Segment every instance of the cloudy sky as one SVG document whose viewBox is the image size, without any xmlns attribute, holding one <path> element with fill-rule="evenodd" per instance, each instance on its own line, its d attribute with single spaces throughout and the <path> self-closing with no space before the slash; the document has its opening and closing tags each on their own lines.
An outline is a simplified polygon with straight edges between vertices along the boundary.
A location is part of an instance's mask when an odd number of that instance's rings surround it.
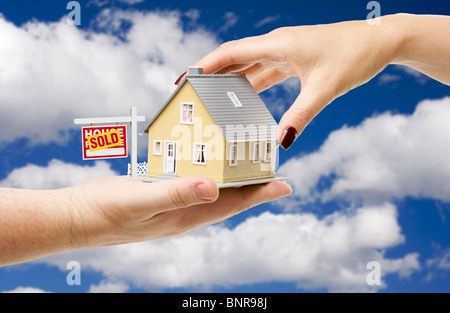
<svg viewBox="0 0 450 313">
<path fill-rule="evenodd" d="M 339 292 L 343 291 L 382 292 L 450 291 L 450 88 L 406 67 L 390 66 L 371 81 L 333 102 L 307 128 L 289 151 L 280 151 L 279 175 L 290 176 L 293 193 L 290 197 L 254 208 L 222 223 L 197 229 L 182 236 L 149 242 L 69 252 L 18 265 L 0 268 L 0 292 L 171 292 L 176 291 L 245 292 Z M 174 89 L 173 82 L 190 65 L 225 41 L 263 34 L 281 26 L 318 24 L 367 18 L 366 1 L 314 1 L 229 1 L 218 3 L 209 1 L 91 0 L 81 1 L 81 26 L 71 26 L 66 23 L 67 1 L 43 1 L 9 0 L 0 2 L 0 186 L 37 189 L 60 188 L 100 177 L 126 174 L 127 160 L 81 161 L 80 127 L 73 125 L 73 118 L 125 115 L 133 105 L 149 120 Z M 300 92 L 299 80 L 293 78 L 260 94 L 277 121 Z M 400 12 L 450 15 L 450 1 L 402 1 L 379 1 L 382 15 Z M 78 261 L 82 269 L 81 286 L 69 286 L 66 281 L 69 261 Z M 368 263 L 377 261 L 381 271 L 380 285 L 368 284 Z M 145 160 L 146 140 L 140 136 L 139 162 Z"/>
</svg>

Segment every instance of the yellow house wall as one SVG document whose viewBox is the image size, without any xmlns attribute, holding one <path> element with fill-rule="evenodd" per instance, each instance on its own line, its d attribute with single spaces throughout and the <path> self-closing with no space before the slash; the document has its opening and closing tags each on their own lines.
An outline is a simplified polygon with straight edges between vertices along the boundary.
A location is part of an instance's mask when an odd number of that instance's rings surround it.
<svg viewBox="0 0 450 313">
<path fill-rule="evenodd" d="M 226 147 L 226 160 L 224 163 L 224 182 L 241 181 L 252 179 L 275 177 L 275 170 L 274 172 L 276 154 L 275 152 L 276 142 L 272 140 L 272 156 L 270 162 L 265 162 L 264 157 L 265 141 L 260 141 L 260 150 L 259 148 L 260 157 L 259 163 L 253 162 L 253 142 L 236 142 L 238 150 L 238 160 L 236 166 L 229 166 L 230 150 L 230 146 L 232 143 L 227 142 Z"/>
<path fill-rule="evenodd" d="M 177 141 L 177 148 L 176 176 L 195 175 L 200 175 L 208 177 L 217 182 L 223 182 L 223 165 L 225 141 L 224 136 L 192 87 L 187 81 L 149 128 L 148 161 L 148 176 L 153 177 L 157 176 L 163 173 L 164 165 L 165 145 L 165 141 Z M 181 102 L 194 103 L 194 124 L 180 124 L 180 118 Z M 194 143 L 206 143 L 206 165 L 197 164 L 193 164 L 193 147 Z M 154 140 L 162 140 L 162 148 L 161 155 L 153 155 Z"/>
</svg>

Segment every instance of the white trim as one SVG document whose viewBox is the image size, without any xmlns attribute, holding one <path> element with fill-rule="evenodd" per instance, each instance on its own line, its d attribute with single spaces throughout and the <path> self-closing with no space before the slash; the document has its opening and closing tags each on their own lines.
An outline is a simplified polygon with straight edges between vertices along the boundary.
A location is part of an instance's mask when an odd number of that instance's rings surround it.
<svg viewBox="0 0 450 313">
<path fill-rule="evenodd" d="M 188 102 L 181 102 L 180 105 L 180 124 L 193 124 L 194 118 L 194 103 Z M 191 114 L 192 121 L 183 121 L 183 105 L 186 105 L 184 104 L 188 105 L 192 105 L 192 116 Z"/>
<path fill-rule="evenodd" d="M 272 142 L 270 141 L 266 141 L 264 147 L 264 162 L 271 162 L 272 158 L 273 151 L 272 146 Z M 270 159 L 268 156 L 268 147 L 269 145 L 270 153 Z"/>
<path fill-rule="evenodd" d="M 252 156 L 251 157 L 253 163 L 260 163 L 260 158 L 261 160 L 260 153 L 260 142 L 258 141 L 254 141 L 256 142 L 253 142 Z M 254 157 L 256 156 L 257 158 Z"/>
<path fill-rule="evenodd" d="M 229 147 L 229 166 L 237 166 L 238 160 L 238 145 L 236 144 L 230 144 Z M 235 151 L 233 155 L 233 151 L 232 147 L 235 147 Z"/>
<path fill-rule="evenodd" d="M 250 139 L 234 140 L 226 140 L 226 142 L 231 143 L 249 142 L 252 142 L 264 140 L 276 140 L 276 138 L 257 138 L 255 139 Z"/>
<path fill-rule="evenodd" d="M 122 116 L 118 117 L 112 117 L 90 118 L 78 118 L 74 119 L 74 124 L 76 125 L 91 124 L 99 124 L 120 123 L 124 123 L 133 122 L 134 120 L 129 116 Z M 137 116 L 135 122 L 138 122 L 145 121 L 145 116 Z"/>
<path fill-rule="evenodd" d="M 235 106 L 236 107 L 242 107 L 242 104 L 234 92 L 227 92 L 228 95 L 230 99 L 233 103 Z"/>
<path fill-rule="evenodd" d="M 177 170 L 177 164 L 178 146 L 176 141 L 169 141 L 165 140 L 164 143 L 165 150 L 163 162 L 163 172 L 166 173 L 171 173 L 175 174 Z M 174 171 L 172 172 L 168 172 L 166 168 L 166 160 L 167 156 L 166 154 L 168 150 L 167 147 L 166 149 L 168 143 L 173 143 L 174 145 Z"/>
<path fill-rule="evenodd" d="M 207 151 L 207 144 L 203 143 L 195 142 L 193 144 L 193 150 L 192 163 L 198 165 L 206 165 Z M 204 149 L 200 150 L 201 151 L 203 151 L 204 155 L 204 162 L 199 161 L 201 162 L 196 161 L 196 153 L 198 150 L 195 148 L 199 146 L 204 146 Z"/>
<path fill-rule="evenodd" d="M 153 143 L 153 155 L 162 155 L 162 149 L 163 151 L 162 144 L 162 140 L 154 140 Z M 159 152 L 156 151 L 156 144 L 158 143 L 160 144 L 159 147 Z"/>
</svg>

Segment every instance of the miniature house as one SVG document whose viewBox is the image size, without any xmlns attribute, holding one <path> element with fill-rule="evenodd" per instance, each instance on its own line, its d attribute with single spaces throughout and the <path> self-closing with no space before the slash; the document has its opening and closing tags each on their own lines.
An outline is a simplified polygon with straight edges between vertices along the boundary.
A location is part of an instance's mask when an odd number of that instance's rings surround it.
<svg viewBox="0 0 450 313">
<path fill-rule="evenodd" d="M 143 133 L 148 135 L 148 176 L 154 178 L 163 177 L 175 177 L 187 175 L 200 175 L 208 177 L 218 183 L 238 182 L 271 178 L 275 177 L 276 151 L 276 123 L 273 117 L 244 74 L 203 74 L 203 67 L 190 67 L 188 72 L 178 84 L 177 88 L 153 118 Z"/>
</svg>

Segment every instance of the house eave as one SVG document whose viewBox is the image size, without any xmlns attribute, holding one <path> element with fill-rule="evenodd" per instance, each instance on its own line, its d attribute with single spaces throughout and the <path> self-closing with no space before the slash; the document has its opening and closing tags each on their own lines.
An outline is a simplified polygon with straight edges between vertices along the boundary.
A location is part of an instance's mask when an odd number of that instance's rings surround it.
<svg viewBox="0 0 450 313">
<path fill-rule="evenodd" d="M 173 98 L 179 91 L 184 85 L 187 82 L 186 75 L 180 83 L 179 83 L 177 87 L 159 110 L 153 117 L 150 121 L 146 128 L 139 134 L 143 134 L 142 135 L 148 134 L 149 130 L 149 129 L 153 123 L 159 116 L 162 112 L 167 106 L 171 101 Z"/>
</svg>

